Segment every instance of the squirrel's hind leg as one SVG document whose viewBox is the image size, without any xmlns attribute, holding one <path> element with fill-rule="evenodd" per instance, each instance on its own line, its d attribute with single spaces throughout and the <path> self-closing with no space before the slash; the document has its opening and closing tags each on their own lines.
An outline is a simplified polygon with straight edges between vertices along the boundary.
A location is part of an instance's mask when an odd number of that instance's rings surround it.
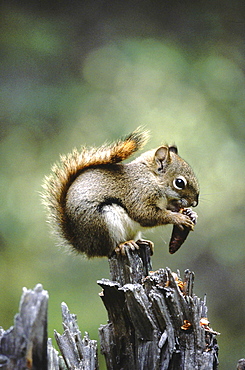
<svg viewBox="0 0 245 370">
<path fill-rule="evenodd" d="M 126 210 L 121 205 L 114 203 L 104 205 L 102 211 L 104 220 L 107 226 L 111 240 L 112 240 L 115 247 L 114 251 L 118 254 L 125 255 L 125 249 L 128 248 L 132 250 L 136 250 L 143 246 L 148 245 L 150 249 L 152 256 L 154 248 L 154 243 L 148 240 L 140 239 L 140 231 L 142 228 L 139 223 L 131 219 L 128 214 Z"/>
<path fill-rule="evenodd" d="M 118 254 L 125 254 L 125 247 L 128 247 L 133 250 L 141 248 L 140 246 L 136 241 L 140 236 L 140 231 L 141 227 L 139 223 L 136 222 L 130 218 L 127 212 L 123 207 L 119 205 L 114 203 L 115 204 L 105 205 L 102 210 L 104 222 L 106 223 L 108 232 L 109 232 L 110 238 L 115 246 L 114 250 Z"/>
<path fill-rule="evenodd" d="M 140 248 L 141 247 L 146 245 L 149 246 L 151 253 L 151 255 L 153 255 L 154 249 L 154 243 L 151 241 L 150 240 L 138 239 L 137 241 L 131 240 L 120 243 L 115 249 L 116 254 L 126 255 L 125 249 L 128 248 L 132 249 L 130 250 L 135 250 L 135 249 L 139 250 Z"/>
<path fill-rule="evenodd" d="M 119 244 L 115 249 L 116 254 L 126 255 L 126 251 L 125 250 L 126 248 L 130 248 L 132 250 L 139 249 L 140 247 L 137 243 L 137 242 L 133 240 L 129 240 Z"/>
<path fill-rule="evenodd" d="M 136 242 L 139 247 L 142 245 L 148 245 L 150 249 L 151 253 L 152 256 L 154 252 L 154 243 L 152 241 L 143 239 L 138 239 Z"/>
</svg>

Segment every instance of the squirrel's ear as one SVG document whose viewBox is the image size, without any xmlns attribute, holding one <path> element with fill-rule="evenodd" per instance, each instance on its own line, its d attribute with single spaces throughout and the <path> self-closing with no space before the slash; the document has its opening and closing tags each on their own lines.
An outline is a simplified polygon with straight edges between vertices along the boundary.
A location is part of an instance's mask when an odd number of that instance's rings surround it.
<svg viewBox="0 0 245 370">
<path fill-rule="evenodd" d="M 174 153 L 177 154 L 178 154 L 178 151 L 177 146 L 174 145 L 169 147 L 169 151 Z"/>
<path fill-rule="evenodd" d="M 170 152 L 170 151 L 169 147 L 165 146 L 162 146 L 157 149 L 155 153 L 155 159 L 157 166 L 157 171 L 160 172 L 164 172 L 165 169 L 167 164 L 171 161 Z"/>
</svg>

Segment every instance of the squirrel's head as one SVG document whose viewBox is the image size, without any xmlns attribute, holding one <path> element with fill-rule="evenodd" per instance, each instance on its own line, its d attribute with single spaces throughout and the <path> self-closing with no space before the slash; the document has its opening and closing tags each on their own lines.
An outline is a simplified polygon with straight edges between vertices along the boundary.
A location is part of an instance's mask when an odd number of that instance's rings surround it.
<svg viewBox="0 0 245 370">
<path fill-rule="evenodd" d="M 182 159 L 178 154 L 177 146 L 162 146 L 155 150 L 147 152 L 142 155 L 143 162 L 148 165 L 151 170 L 157 178 L 158 185 L 163 192 L 163 197 L 165 197 L 167 202 L 167 209 L 177 212 L 182 208 L 191 207 L 195 207 L 198 205 L 199 191 L 199 187 L 197 179 L 192 169 L 187 162 Z"/>
<path fill-rule="evenodd" d="M 178 154 L 177 146 L 161 146 L 155 151 L 154 158 L 157 176 L 164 182 L 165 195 L 167 199 L 167 208 L 173 211 L 178 211 L 182 208 L 190 207 L 194 207 L 198 205 L 199 191 L 199 187 L 197 179 L 192 169 L 187 162 L 182 159 Z"/>
</svg>

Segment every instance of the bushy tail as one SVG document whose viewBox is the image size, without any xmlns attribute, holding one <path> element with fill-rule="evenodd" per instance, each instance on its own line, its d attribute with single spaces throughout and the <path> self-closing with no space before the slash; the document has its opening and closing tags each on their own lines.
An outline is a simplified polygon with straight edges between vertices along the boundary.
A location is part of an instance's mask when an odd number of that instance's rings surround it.
<svg viewBox="0 0 245 370">
<path fill-rule="evenodd" d="M 43 202 L 48 210 L 49 216 L 49 220 L 57 231 L 59 235 L 71 242 L 71 236 L 67 234 L 66 230 L 67 216 L 65 212 L 65 205 L 67 192 L 70 186 L 73 182 L 80 174 L 81 172 L 89 167 L 117 163 L 122 161 L 141 148 L 146 142 L 148 138 L 148 132 L 138 129 L 123 140 L 118 141 L 110 145 L 105 145 L 99 148 L 92 148 L 88 149 L 84 148 L 80 152 L 75 148 L 72 153 L 60 156 L 60 162 L 53 165 L 51 174 L 45 178 L 43 186 L 44 190 L 42 196 Z"/>
</svg>

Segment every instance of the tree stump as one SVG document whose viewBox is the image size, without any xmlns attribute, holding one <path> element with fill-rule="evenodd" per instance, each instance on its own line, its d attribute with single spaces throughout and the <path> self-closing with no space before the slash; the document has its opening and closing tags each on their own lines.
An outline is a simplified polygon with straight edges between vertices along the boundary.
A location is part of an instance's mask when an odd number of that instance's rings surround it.
<svg viewBox="0 0 245 370">
<path fill-rule="evenodd" d="M 43 289 L 40 283 L 32 290 L 28 290 L 24 288 L 20 303 L 20 311 L 15 317 L 14 326 L 5 331 L 0 326 L 0 370 L 23 370 L 27 369 L 38 370 L 98 370 L 97 340 L 91 340 L 86 332 L 83 339 L 76 320 L 76 315 L 70 313 L 66 304 L 61 304 L 64 333 L 60 335 L 55 330 L 55 337 L 62 356 L 60 356 L 57 350 L 53 347 L 51 339 L 47 339 L 47 314 L 48 292 Z"/>
<path fill-rule="evenodd" d="M 151 273 L 150 250 L 148 245 L 143 243 L 138 250 L 125 249 L 125 256 L 119 255 L 113 255 L 109 261 L 110 267 L 111 281 L 104 279 L 97 282 L 103 289 L 101 296 L 103 302 L 107 310 L 109 320 L 108 324 L 101 326 L 99 330 L 101 343 L 101 350 L 105 357 L 107 369 L 112 370 L 122 369 L 169 370 L 217 369 L 218 363 L 218 348 L 216 338 L 217 333 L 210 328 L 207 318 L 207 309 L 205 299 L 201 300 L 193 294 L 194 273 L 186 270 L 182 281 L 179 275 L 172 273 L 168 267 Z"/>
<path fill-rule="evenodd" d="M 19 313 L 15 315 L 14 326 L 5 331 L 0 328 L 0 351 L 1 357 L 0 362 L 2 366 L 1 369 L 14 370 L 24 369 L 43 370 L 47 370 L 47 315 L 48 295 L 47 291 L 43 290 L 42 285 L 38 284 L 33 290 L 28 290 L 24 287 L 20 303 Z"/>
<path fill-rule="evenodd" d="M 97 341 L 90 339 L 87 332 L 85 332 L 85 336 L 82 339 L 81 333 L 78 326 L 77 321 L 76 315 L 70 313 L 66 304 L 62 303 L 61 307 L 62 309 L 62 313 L 64 333 L 61 335 L 55 331 L 55 338 L 58 345 L 67 368 L 73 370 L 77 369 L 86 370 L 98 370 Z M 62 369 L 64 365 L 60 366 L 56 370 Z M 56 356 L 56 363 L 57 361 L 57 354 Z"/>
<path fill-rule="evenodd" d="M 193 294 L 194 273 L 186 270 L 182 281 L 179 274 L 172 273 L 169 268 L 152 272 L 150 256 L 151 252 L 148 243 L 141 242 L 139 251 L 125 248 L 125 255 L 113 255 L 109 260 L 111 280 L 105 279 L 98 281 L 103 290 L 100 295 L 108 313 L 109 323 L 101 326 L 99 330 L 101 342 L 101 350 L 105 357 L 107 370 L 192 370 L 197 369 L 202 370 L 217 369 L 218 363 L 218 348 L 216 340 L 217 333 L 210 328 L 207 318 L 207 309 L 205 299 L 201 300 Z M 23 289 L 19 312 L 15 317 L 14 326 L 7 330 L 0 329 L 0 369 L 7 370 L 22 370 L 26 369 L 41 370 L 98 370 L 97 341 L 91 340 L 86 332 L 83 338 L 77 324 L 76 315 L 70 313 L 66 304 L 62 303 L 63 334 L 58 334 L 55 330 L 55 337 L 61 356 L 53 346 L 51 339 L 47 339 L 47 312 L 48 294 L 39 283 L 33 290 Z M 243 370 L 245 361 L 241 359 L 236 367 Z"/>
</svg>

